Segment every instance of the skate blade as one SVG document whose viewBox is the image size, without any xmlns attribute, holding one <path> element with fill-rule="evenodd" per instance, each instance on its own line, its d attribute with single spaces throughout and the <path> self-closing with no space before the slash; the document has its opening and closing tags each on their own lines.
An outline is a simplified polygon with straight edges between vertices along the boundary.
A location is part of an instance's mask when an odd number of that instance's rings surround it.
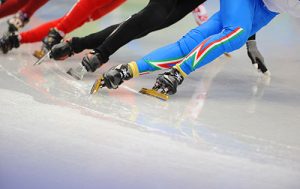
<svg viewBox="0 0 300 189">
<path fill-rule="evenodd" d="M 87 70 L 82 66 L 80 66 L 75 69 L 71 68 L 67 71 L 67 75 L 68 74 L 74 78 L 78 80 L 82 80 L 84 76 L 87 72 Z"/>
<path fill-rule="evenodd" d="M 45 56 L 46 52 L 43 50 L 36 50 L 35 52 L 34 50 L 33 56 L 37 58 L 38 59 L 40 59 Z"/>
<path fill-rule="evenodd" d="M 52 52 L 50 51 L 42 57 L 36 62 L 32 65 L 40 65 L 44 60 L 45 62 L 46 58 L 50 58 L 50 54 Z"/>
<path fill-rule="evenodd" d="M 149 95 L 150 96 L 158 98 L 162 100 L 167 101 L 169 98 L 169 96 L 165 94 L 159 92 L 153 89 L 150 89 L 142 88 L 139 92 L 143 94 Z"/>
<path fill-rule="evenodd" d="M 233 57 L 230 55 L 232 54 L 227 53 L 224 53 L 225 56 L 229 58 Z"/>
<path fill-rule="evenodd" d="M 100 88 L 103 88 L 104 87 L 103 83 L 104 79 L 102 75 L 100 78 L 96 80 L 91 89 L 90 94 L 94 94 L 98 92 Z"/>
</svg>

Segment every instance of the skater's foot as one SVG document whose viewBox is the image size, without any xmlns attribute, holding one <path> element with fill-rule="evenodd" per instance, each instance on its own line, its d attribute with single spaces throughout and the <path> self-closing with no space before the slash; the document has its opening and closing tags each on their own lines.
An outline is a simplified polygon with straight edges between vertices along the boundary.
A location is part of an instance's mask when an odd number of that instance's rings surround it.
<svg viewBox="0 0 300 189">
<path fill-rule="evenodd" d="M 5 33 L 1 39 L 0 37 L 0 50 L 5 54 L 13 48 L 18 48 L 20 45 L 19 38 L 18 40 L 18 35 L 17 35 L 14 33 Z"/>
<path fill-rule="evenodd" d="M 53 46 L 51 49 L 50 57 L 55 60 L 64 60 L 69 57 L 73 55 L 74 53 L 73 49 L 71 45 L 71 41 L 69 40 L 67 40 Z"/>
<path fill-rule="evenodd" d="M 108 61 L 108 58 L 103 58 L 103 56 L 101 54 L 94 51 L 92 51 L 86 55 L 83 59 L 82 61 L 82 65 L 85 67 L 88 72 L 93 72 L 97 70 L 99 68 L 105 63 Z"/>
<path fill-rule="evenodd" d="M 16 32 L 22 28 L 29 22 L 29 18 L 27 14 L 22 12 L 18 12 L 18 13 L 8 20 L 7 22 L 9 26 L 8 29 L 9 32 L 12 33 Z"/>
<path fill-rule="evenodd" d="M 46 55 L 48 51 L 50 51 L 53 46 L 60 43 L 63 38 L 63 34 L 54 28 L 52 28 L 49 32 L 47 36 L 42 40 L 43 44 L 40 50 L 35 51 L 33 55 L 37 58 L 39 59 Z"/>
<path fill-rule="evenodd" d="M 111 89 L 116 89 L 126 80 L 132 79 L 134 75 L 133 64 L 135 63 L 130 63 L 128 64 L 121 64 L 117 66 L 113 67 L 106 72 L 100 76 L 100 78 L 96 80 L 91 90 L 91 94 L 92 94 L 96 93 L 99 89 L 105 87 Z"/>
<path fill-rule="evenodd" d="M 173 67 L 168 71 L 162 74 L 160 74 L 156 80 L 156 82 L 152 89 L 148 89 L 144 88 L 140 91 L 141 93 L 156 97 L 163 100 L 167 100 L 169 98 L 168 95 L 172 95 L 176 93 L 178 85 L 179 85 L 183 82 L 184 78 L 177 69 Z"/>
<path fill-rule="evenodd" d="M 96 53 L 95 51 L 92 51 L 86 55 L 83 59 L 81 63 L 77 68 L 73 69 L 69 69 L 67 73 L 76 79 L 80 80 L 83 79 L 83 78 L 87 72 L 93 72 L 95 71 L 108 61 L 107 57 L 105 60 L 100 53 Z"/>
</svg>

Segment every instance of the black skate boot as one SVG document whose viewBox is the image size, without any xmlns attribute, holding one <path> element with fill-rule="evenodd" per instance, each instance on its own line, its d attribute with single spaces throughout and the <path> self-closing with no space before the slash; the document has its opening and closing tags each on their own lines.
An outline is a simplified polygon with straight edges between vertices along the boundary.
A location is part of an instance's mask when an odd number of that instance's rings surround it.
<svg viewBox="0 0 300 189">
<path fill-rule="evenodd" d="M 156 82 L 152 89 L 147 89 L 145 88 L 141 89 L 140 93 L 145 94 L 156 97 L 163 100 L 168 100 L 169 96 L 167 95 L 172 95 L 176 93 L 177 91 L 177 86 L 181 84 L 183 82 L 184 78 L 177 69 L 173 68 L 170 69 L 170 70 L 162 74 L 160 74 L 156 80 Z"/>
<path fill-rule="evenodd" d="M 6 35 L 5 33 L 1 39 L 0 37 L 0 50 L 5 54 L 13 48 L 18 48 L 20 45 L 18 37 L 19 36 L 14 33 L 6 33 Z"/>
<path fill-rule="evenodd" d="M 29 22 L 29 18 L 27 14 L 22 12 L 19 12 L 7 21 L 8 25 L 8 31 L 9 33 L 13 33 L 16 32 L 22 28 Z"/>
<path fill-rule="evenodd" d="M 53 28 L 49 31 L 48 36 L 45 37 L 42 42 L 43 42 L 43 44 L 41 50 L 37 51 L 35 51 L 33 55 L 37 58 L 39 59 L 43 57 L 50 51 L 53 46 L 59 43 L 63 38 L 63 36 L 54 28 Z"/>
<path fill-rule="evenodd" d="M 73 49 L 71 45 L 71 41 L 69 40 L 67 40 L 55 45 L 51 48 L 50 58 L 54 59 L 55 60 L 64 60 L 69 57 L 73 55 L 74 53 Z"/>
<path fill-rule="evenodd" d="M 68 57 L 72 56 L 74 53 L 70 43 L 71 42 L 67 40 L 53 46 L 49 52 L 45 54 L 42 58 L 38 59 L 37 62 L 34 63 L 34 65 L 39 65 L 47 59 L 47 58 L 57 60 L 64 60 Z"/>
<path fill-rule="evenodd" d="M 84 57 L 80 66 L 74 69 L 69 69 L 67 73 L 76 79 L 81 80 L 87 72 L 94 72 L 105 63 L 108 61 L 108 58 L 103 58 L 100 53 L 94 52 L 96 51 L 92 51 L 89 53 Z"/>
<path fill-rule="evenodd" d="M 106 87 L 110 89 L 116 89 L 126 80 L 133 78 L 133 72 L 129 64 L 120 64 L 120 65 L 113 67 L 103 74 L 102 74 L 98 80 L 96 80 L 92 88 L 90 93 L 93 94 L 97 92 L 100 88 Z"/>
</svg>

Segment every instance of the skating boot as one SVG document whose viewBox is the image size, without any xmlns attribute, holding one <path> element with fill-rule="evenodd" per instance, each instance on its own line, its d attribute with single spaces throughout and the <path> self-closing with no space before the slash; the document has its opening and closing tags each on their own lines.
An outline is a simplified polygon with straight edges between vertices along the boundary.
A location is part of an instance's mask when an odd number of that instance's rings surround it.
<svg viewBox="0 0 300 189">
<path fill-rule="evenodd" d="M 8 25 L 8 32 L 11 33 L 17 32 L 18 30 L 22 28 L 29 22 L 29 18 L 27 14 L 22 12 L 19 12 L 16 14 L 11 18 L 7 21 Z"/>
<path fill-rule="evenodd" d="M 177 91 L 177 86 L 181 84 L 183 82 L 184 78 L 177 69 L 173 68 L 170 69 L 170 70 L 164 73 L 159 75 L 153 88 L 151 89 L 142 88 L 140 92 L 140 93 L 149 95 L 164 100 L 168 100 L 169 98 L 168 94 L 169 95 L 172 95 L 176 93 Z"/>
<path fill-rule="evenodd" d="M 41 58 L 37 60 L 38 61 L 33 64 L 35 65 L 39 65 L 45 61 L 45 60 L 49 58 L 49 59 L 60 60 L 64 60 L 68 57 L 72 56 L 74 53 L 72 49 L 71 45 L 69 41 L 66 41 L 62 42 L 53 46 L 52 49 Z"/>
<path fill-rule="evenodd" d="M 1 39 L 0 37 L 0 50 L 5 54 L 13 48 L 18 48 L 20 45 L 18 37 L 19 36 L 14 33 L 5 33 Z"/>
<path fill-rule="evenodd" d="M 67 73 L 76 79 L 81 80 L 87 72 L 93 72 L 95 71 L 105 63 L 109 60 L 106 58 L 107 59 L 102 58 L 101 54 L 94 51 L 93 51 L 89 53 L 83 58 L 81 65 L 75 69 L 69 69 Z"/>
<path fill-rule="evenodd" d="M 52 28 L 48 34 L 49 35 L 45 37 L 42 42 L 43 42 L 43 44 L 41 50 L 35 51 L 33 55 L 37 58 L 40 59 L 46 55 L 48 51 L 50 51 L 53 46 L 59 43 L 63 38 L 63 36 L 54 28 Z"/>
<path fill-rule="evenodd" d="M 97 92 L 101 88 L 106 87 L 110 89 L 116 89 L 126 80 L 128 80 L 132 78 L 133 76 L 133 72 L 131 67 L 130 64 L 120 64 L 120 65 L 113 67 L 106 72 L 100 76 L 100 78 L 96 80 L 92 88 L 90 93 L 93 94 Z"/>
<path fill-rule="evenodd" d="M 72 50 L 71 42 L 67 40 L 53 46 L 51 49 L 50 57 L 55 60 L 64 60 L 69 57 L 73 55 L 74 53 L 73 48 Z"/>
</svg>

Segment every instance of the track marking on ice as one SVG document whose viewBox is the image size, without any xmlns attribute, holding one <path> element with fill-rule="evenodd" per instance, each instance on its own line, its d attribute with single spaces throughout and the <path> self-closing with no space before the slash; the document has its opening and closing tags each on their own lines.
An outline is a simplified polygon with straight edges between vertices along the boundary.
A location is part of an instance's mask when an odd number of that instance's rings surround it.
<svg viewBox="0 0 300 189">
<path fill-rule="evenodd" d="M 135 125 L 143 128 L 149 131 L 154 131 L 163 134 L 163 133 L 168 134 L 161 130 L 152 128 L 146 125 L 140 123 L 132 122 L 132 121 L 116 117 L 109 114 L 106 114 L 90 108 L 71 102 L 66 102 L 76 107 L 87 110 L 88 111 L 96 113 L 104 117 L 107 117 L 113 120 L 121 121 L 127 123 Z M 269 144 L 289 149 L 298 150 L 300 150 L 300 148 L 299 148 L 295 146 L 286 145 L 270 140 L 268 140 L 249 135 L 238 133 L 233 131 L 229 131 L 227 132 L 235 136 L 241 136 L 241 137 L 250 139 L 256 141 L 260 141 Z M 6 69 L 1 65 L 0 64 L 0 69 L 4 70 L 7 74 L 8 75 L 27 86 L 34 89 L 34 87 L 33 87 Z M 71 81 L 66 77 L 64 77 L 53 70 L 51 71 L 69 83 L 73 84 L 71 85 L 76 85 L 75 88 L 82 88 L 84 85 L 79 84 L 77 81 Z M 125 85 L 123 85 L 119 87 L 121 87 L 127 90 L 136 94 L 140 94 L 138 91 Z M 62 69 L 56 64 L 55 66 L 59 68 L 60 72 Z M 49 67 L 48 70 L 52 70 Z"/>
<path fill-rule="evenodd" d="M 83 85 L 77 81 L 70 79 L 68 79 L 72 77 L 64 77 L 69 75 L 65 73 L 67 72 L 59 66 L 58 65 L 56 61 L 54 63 L 55 67 L 64 75 L 59 74 L 53 70 L 51 69 L 47 69 L 50 70 L 53 72 L 65 81 L 70 84 L 77 89 L 81 91 L 82 91 L 82 87 L 84 87 L 84 85 Z M 87 91 L 86 94 L 88 93 Z"/>
<path fill-rule="evenodd" d="M 8 75 L 12 77 L 18 81 L 31 88 L 33 88 L 33 87 L 22 80 L 12 73 L 6 69 L 2 66 L 0 64 L 1 69 L 5 71 L 7 74 Z"/>
</svg>

